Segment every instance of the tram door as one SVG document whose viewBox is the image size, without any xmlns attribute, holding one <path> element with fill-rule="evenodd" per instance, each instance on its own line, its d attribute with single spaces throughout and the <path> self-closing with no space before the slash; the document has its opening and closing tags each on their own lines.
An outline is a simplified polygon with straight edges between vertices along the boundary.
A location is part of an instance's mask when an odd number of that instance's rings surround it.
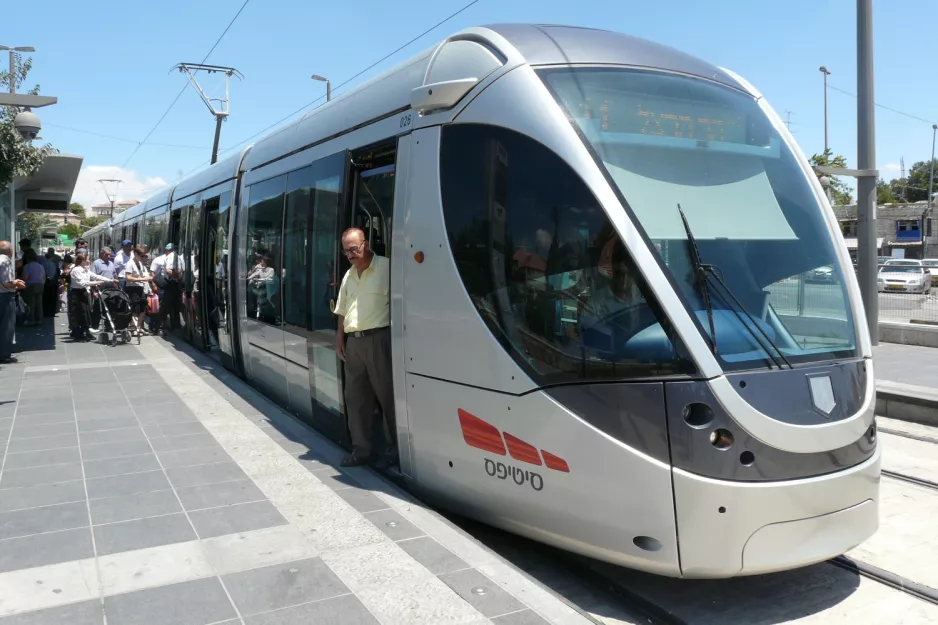
<svg viewBox="0 0 938 625">
<path fill-rule="evenodd" d="M 339 220 L 335 236 L 338 258 L 334 293 L 336 298 L 343 277 L 350 267 L 349 261 L 341 250 L 341 235 L 348 227 L 357 227 L 363 231 L 374 253 L 391 259 L 391 241 L 395 204 L 395 194 L 398 152 L 398 145 L 395 141 L 370 147 L 351 154 L 346 196 L 345 217 Z M 339 369 L 342 393 L 344 398 L 344 373 L 341 365 Z M 375 419 L 375 437 L 381 437 L 380 421 Z M 345 436 L 348 437 L 347 422 L 343 400 L 343 414 L 345 418 Z M 382 442 L 375 448 L 381 448 Z"/>
</svg>

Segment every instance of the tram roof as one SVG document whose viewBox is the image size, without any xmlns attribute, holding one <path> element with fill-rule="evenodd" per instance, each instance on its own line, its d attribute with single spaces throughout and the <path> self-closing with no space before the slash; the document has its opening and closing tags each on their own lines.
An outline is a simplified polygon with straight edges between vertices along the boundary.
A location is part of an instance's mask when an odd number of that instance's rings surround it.
<svg viewBox="0 0 938 625">
<path fill-rule="evenodd" d="M 172 197 L 174 201 L 184 198 L 198 192 L 212 187 L 237 177 L 244 153 L 249 148 L 243 148 L 220 160 L 215 164 L 196 173 L 180 181 L 173 190 Z"/>
</svg>

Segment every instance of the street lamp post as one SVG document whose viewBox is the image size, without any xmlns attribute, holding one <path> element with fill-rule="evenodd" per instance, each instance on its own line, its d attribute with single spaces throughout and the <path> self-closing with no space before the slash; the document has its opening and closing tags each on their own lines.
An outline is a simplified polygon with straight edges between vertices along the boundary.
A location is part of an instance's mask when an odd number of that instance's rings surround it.
<svg viewBox="0 0 938 625">
<path fill-rule="evenodd" d="M 819 68 L 819 70 L 823 75 L 824 85 L 824 147 L 825 153 L 829 149 L 828 136 L 828 116 L 827 95 L 828 91 L 827 84 L 827 77 L 831 74 L 824 65 Z"/>
<path fill-rule="evenodd" d="M 921 221 L 919 226 L 920 228 L 922 248 L 922 258 L 927 258 L 926 247 L 926 226 L 928 217 L 932 208 L 934 188 L 935 151 L 936 131 L 938 131 L 938 124 L 933 124 L 933 138 L 931 154 L 931 159 L 929 163 L 930 168 L 928 194 L 926 208 L 922 215 Z"/>
<path fill-rule="evenodd" d="M 331 101 L 331 82 L 324 77 L 315 74 L 310 77 L 314 80 L 326 83 L 326 92 L 327 102 Z"/>
<path fill-rule="evenodd" d="M 0 51 L 4 50 L 9 51 L 9 70 L 10 74 L 9 89 L 9 94 L 15 94 L 16 78 L 16 67 L 15 54 L 18 52 L 34 52 L 36 49 L 30 46 L 12 47 L 0 45 Z"/>
</svg>

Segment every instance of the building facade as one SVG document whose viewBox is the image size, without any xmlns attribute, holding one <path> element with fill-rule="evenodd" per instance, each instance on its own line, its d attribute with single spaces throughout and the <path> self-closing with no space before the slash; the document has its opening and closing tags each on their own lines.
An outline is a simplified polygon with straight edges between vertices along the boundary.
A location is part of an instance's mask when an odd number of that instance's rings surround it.
<svg viewBox="0 0 938 625">
<path fill-rule="evenodd" d="M 917 259 L 938 257 L 938 228 L 933 224 L 934 218 L 933 211 L 926 216 L 927 202 L 900 204 L 885 204 L 877 206 L 877 246 L 879 256 L 912 258 Z M 839 223 L 849 251 L 855 262 L 857 255 L 858 222 L 856 205 L 832 206 Z"/>
<path fill-rule="evenodd" d="M 93 204 L 90 209 L 90 216 L 101 217 L 106 219 L 111 216 L 111 206 L 110 202 L 105 203 Z M 113 206 L 113 214 L 118 214 L 140 203 L 140 201 L 136 199 L 128 199 L 126 200 L 116 201 Z"/>
</svg>

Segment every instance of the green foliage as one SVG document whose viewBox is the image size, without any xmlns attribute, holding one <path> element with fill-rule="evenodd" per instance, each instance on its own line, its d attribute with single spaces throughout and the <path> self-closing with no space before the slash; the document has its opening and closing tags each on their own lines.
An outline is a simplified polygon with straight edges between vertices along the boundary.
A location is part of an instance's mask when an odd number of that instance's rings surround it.
<svg viewBox="0 0 938 625">
<path fill-rule="evenodd" d="M 38 170 L 45 156 L 58 152 L 50 144 L 37 148 L 24 141 L 14 127 L 14 118 L 21 110 L 16 107 L 0 107 L 0 189 L 5 189 L 16 176 L 30 176 Z M 32 66 L 31 58 L 23 59 L 21 55 L 17 54 L 15 77 L 8 72 L 0 72 L 0 90 L 8 91 L 11 79 L 15 81 L 18 90 L 23 85 Z M 38 95 L 40 86 L 36 85 L 26 93 Z"/>
<path fill-rule="evenodd" d="M 75 202 L 71 202 L 68 207 L 69 213 L 73 214 L 84 220 L 86 213 L 84 206 L 82 204 Z"/>
<path fill-rule="evenodd" d="M 897 203 L 897 200 L 894 194 L 894 191 L 890 183 L 888 183 L 882 179 L 877 179 L 877 204 Z"/>
<path fill-rule="evenodd" d="M 71 238 L 75 238 L 79 237 L 84 230 L 84 228 L 78 224 L 72 223 L 62 225 L 58 229 L 58 234 L 66 236 Z"/>
<path fill-rule="evenodd" d="M 853 203 L 853 199 L 850 193 L 851 189 L 845 182 L 836 176 L 828 176 L 830 180 L 830 184 L 832 203 L 836 205 L 844 205 Z M 841 155 L 834 156 L 832 151 L 829 147 L 824 153 L 813 155 L 809 160 L 813 167 L 832 167 L 847 168 L 846 158 Z M 826 174 L 817 174 L 819 179 Z"/>
<path fill-rule="evenodd" d="M 90 217 L 86 217 L 81 220 L 82 229 L 85 231 L 105 221 L 105 217 L 95 216 Z"/>
<path fill-rule="evenodd" d="M 33 247 L 38 249 L 41 245 L 40 240 L 43 231 L 54 230 L 56 226 L 55 222 L 49 220 L 47 216 L 40 213 L 26 213 L 19 216 L 17 220 L 16 231 L 19 239 L 30 239 L 33 243 Z"/>
</svg>

